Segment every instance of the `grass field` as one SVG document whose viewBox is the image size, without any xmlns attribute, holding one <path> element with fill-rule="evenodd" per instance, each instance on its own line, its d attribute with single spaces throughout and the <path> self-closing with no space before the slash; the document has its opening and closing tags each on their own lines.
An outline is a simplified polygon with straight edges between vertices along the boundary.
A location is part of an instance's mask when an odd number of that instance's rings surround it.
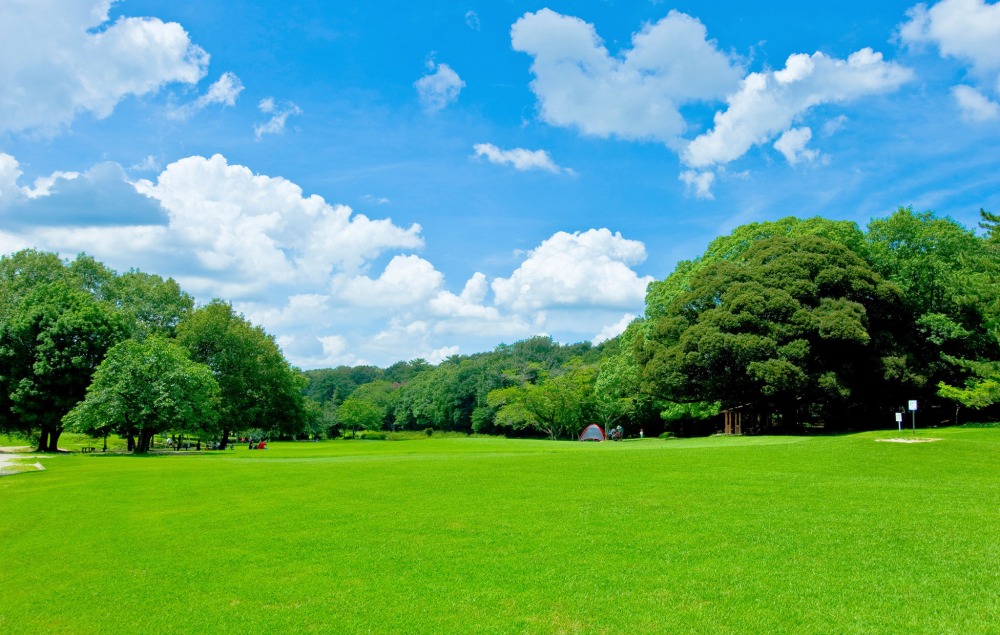
<svg viewBox="0 0 1000 635">
<path fill-rule="evenodd" d="M 1000 428 L 919 430 L 916 436 L 940 438 L 934 443 L 880 443 L 888 432 L 822 437 L 747 437 L 592 444 L 483 438 L 273 444 L 270 450 L 145 457 L 74 454 L 41 459 L 47 470 L 0 478 L 0 633 L 637 633 L 996 633 L 1000 627 Z"/>
</svg>

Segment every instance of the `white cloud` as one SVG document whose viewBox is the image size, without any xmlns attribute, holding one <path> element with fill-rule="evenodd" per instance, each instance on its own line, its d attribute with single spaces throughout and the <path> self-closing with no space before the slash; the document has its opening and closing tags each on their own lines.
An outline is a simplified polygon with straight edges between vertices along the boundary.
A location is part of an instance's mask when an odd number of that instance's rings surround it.
<svg viewBox="0 0 1000 635">
<path fill-rule="evenodd" d="M 406 229 L 396 226 L 389 220 L 371 220 L 342 205 L 331 205 L 316 194 L 305 198 L 300 187 L 282 178 L 253 174 L 249 168 L 230 164 L 219 154 L 211 158 L 189 157 L 169 165 L 154 184 L 139 180 L 137 189 L 159 201 L 169 213 L 171 234 L 191 252 L 206 269 L 217 272 L 228 271 L 250 283 L 283 283 L 303 279 L 326 280 L 333 270 L 355 270 L 364 262 L 388 249 L 415 248 L 423 245 L 418 224 Z"/>
<path fill-rule="evenodd" d="M 240 79 L 234 74 L 226 71 L 217 81 L 210 85 L 206 93 L 200 96 L 194 101 L 184 105 L 167 110 L 168 117 L 180 120 L 186 119 L 209 106 L 215 104 L 226 106 L 233 106 L 244 87 Z"/>
<path fill-rule="evenodd" d="M 695 197 L 707 200 L 715 199 L 710 189 L 715 179 L 715 174 L 710 171 L 684 170 L 679 175 L 679 179 L 684 183 L 689 194 L 693 194 Z"/>
<path fill-rule="evenodd" d="M 982 0 L 941 0 L 929 8 L 921 2 L 907 11 L 909 21 L 900 25 L 899 36 L 903 42 L 910 45 L 931 44 L 937 46 L 942 56 L 958 59 L 968 64 L 976 75 L 982 78 L 995 78 L 1000 66 L 1000 3 L 988 4 Z"/>
<path fill-rule="evenodd" d="M 475 11 L 470 10 L 465 13 L 465 21 L 468 27 L 476 31 L 479 31 L 481 27 L 480 19 L 478 15 Z"/>
<path fill-rule="evenodd" d="M 429 352 L 421 356 L 423 358 L 428 362 L 433 365 L 439 364 L 452 356 L 459 354 L 460 350 L 460 346 L 447 346 Z"/>
<path fill-rule="evenodd" d="M 31 246 L 70 257 L 84 250 L 118 271 L 134 267 L 174 278 L 201 302 L 217 297 L 229 298 L 249 319 L 275 335 L 292 363 L 306 368 L 361 363 L 386 364 L 419 356 L 438 361 L 460 350 L 481 350 L 555 329 L 569 342 L 589 338 L 618 320 L 623 308 L 638 313 L 649 277 L 640 277 L 631 267 L 645 259 L 645 246 L 604 229 L 570 234 L 559 232 L 524 256 L 523 262 L 508 278 L 490 279 L 479 271 L 470 276 L 458 292 L 447 289 L 445 277 L 432 263 L 411 253 L 423 246 L 419 225 L 399 227 L 389 219 L 372 220 L 342 205 L 332 205 L 283 178 L 255 174 L 245 166 L 231 165 L 223 156 L 185 158 L 168 165 L 155 179 L 131 182 L 118 164 L 99 164 L 81 173 L 62 172 L 23 184 L 22 168 L 14 157 L 0 153 L 0 204 L 6 227 L 0 234 L 0 252 Z M 398 250 L 378 275 L 367 273 L 374 260 Z M 81 204 L 91 196 L 102 196 L 107 205 Z M 149 210 L 135 214 L 143 201 Z"/>
<path fill-rule="evenodd" d="M 964 121 L 971 123 L 983 123 L 997 120 L 1000 116 L 1000 104 L 983 93 L 989 90 L 1000 96 L 1000 3 L 988 4 L 982 0 L 941 0 L 929 8 L 923 2 L 906 11 L 910 20 L 900 25 L 899 36 L 902 42 L 913 47 L 929 44 L 936 46 L 942 57 L 957 59 L 969 68 L 971 82 L 979 85 L 978 89 L 968 85 L 953 85 L 951 92 Z"/>
<path fill-rule="evenodd" d="M 637 316 L 634 314 L 625 314 L 619 322 L 603 327 L 599 333 L 592 338 L 592 343 L 596 345 L 600 344 L 617 336 L 624 332 L 628 326 Z"/>
<path fill-rule="evenodd" d="M 134 164 L 127 169 L 131 172 L 157 172 L 161 170 L 160 162 L 152 155 L 147 155 L 144 159 Z"/>
<path fill-rule="evenodd" d="M 22 175 L 19 162 L 12 156 L 6 153 L 0 152 L 0 206 L 11 203 L 19 199 L 25 195 L 18 182 Z"/>
<path fill-rule="evenodd" d="M 785 158 L 792 167 L 801 161 L 811 162 L 819 158 L 819 152 L 813 149 L 808 149 L 807 146 L 812 137 L 812 130 L 807 127 L 787 129 L 773 145 Z"/>
<path fill-rule="evenodd" d="M 791 128 L 792 124 L 812 108 L 822 104 L 845 103 L 870 95 L 893 91 L 912 78 L 911 70 L 891 62 L 885 62 L 881 54 L 866 48 L 851 54 L 847 60 L 832 58 L 818 52 L 812 55 L 796 54 L 789 57 L 783 70 L 752 73 L 745 78 L 739 91 L 729 96 L 727 110 L 715 113 L 713 129 L 695 138 L 682 153 L 682 160 L 687 166 L 703 170 L 730 162 L 743 156 L 751 147 L 765 143 Z"/>
<path fill-rule="evenodd" d="M 982 123 L 1000 119 L 1000 104 L 990 99 L 974 88 L 964 85 L 956 85 L 951 90 L 952 94 L 961 111 L 963 120 L 973 123 Z"/>
<path fill-rule="evenodd" d="M 444 63 L 438 64 L 428 61 L 428 69 L 434 72 L 423 76 L 414 83 L 422 106 L 426 112 L 437 112 L 457 101 L 460 91 L 466 84 L 451 67 Z"/>
<path fill-rule="evenodd" d="M 834 118 L 828 120 L 822 125 L 822 137 L 830 137 L 832 136 L 844 128 L 848 124 L 848 119 L 846 115 L 841 114 Z"/>
<path fill-rule="evenodd" d="M 48 0 L 43 2 L 0 2 L 0 102 L 0 131 L 20 131 L 35 130 L 51 134 L 70 124 L 79 113 L 88 112 L 101 119 L 109 116 L 120 101 L 126 97 L 147 95 L 172 82 L 195 84 L 204 76 L 209 59 L 207 52 L 192 43 L 186 31 L 178 23 L 165 23 L 158 19 L 121 17 L 112 24 L 107 19 L 112 0 Z"/>
<path fill-rule="evenodd" d="M 302 110 L 294 103 L 288 102 L 279 107 L 271 96 L 260 101 L 258 108 L 262 113 L 272 115 L 270 119 L 264 123 L 256 124 L 254 127 L 255 138 L 259 141 L 265 134 L 280 134 L 284 132 L 287 120 L 289 116 L 302 114 Z"/>
<path fill-rule="evenodd" d="M 556 164 L 546 150 L 529 150 L 521 148 L 516 148 L 508 150 L 503 150 L 494 145 L 486 143 L 474 144 L 475 156 L 484 157 L 492 163 L 499 165 L 509 165 L 520 171 L 526 171 L 535 169 L 558 173 L 563 172 L 572 173 L 572 170 L 562 168 Z"/>
<path fill-rule="evenodd" d="M 512 45 L 515 50 L 529 54 L 533 59 L 531 69 L 535 76 L 530 86 L 538 98 L 541 118 L 550 124 L 577 128 L 585 134 L 603 137 L 612 136 L 635 140 L 657 140 L 671 145 L 685 132 L 686 126 L 678 107 L 694 102 L 720 99 L 738 86 L 741 72 L 732 58 L 718 50 L 714 41 L 708 40 L 705 26 L 693 17 L 674 11 L 656 23 L 647 25 L 632 37 L 632 48 L 616 56 L 611 55 L 590 23 L 543 8 L 535 13 L 526 13 L 511 28 Z"/>
<path fill-rule="evenodd" d="M 411 306 L 425 303 L 439 291 L 443 285 L 444 277 L 431 263 L 417 256 L 411 255 L 397 255 L 389 263 L 378 279 L 373 279 L 362 275 L 344 279 L 335 279 L 333 288 L 336 296 L 358 306 Z"/>
<path fill-rule="evenodd" d="M 520 311 L 559 307 L 620 307 L 631 308 L 642 304 L 650 277 L 640 277 L 629 267 L 644 261 L 646 257 L 645 248 L 642 242 L 624 239 L 618 232 L 613 234 L 607 229 L 592 229 L 585 232 L 568 233 L 560 231 L 531 252 L 527 258 L 509 278 L 497 278 L 492 283 L 497 305 Z"/>
</svg>

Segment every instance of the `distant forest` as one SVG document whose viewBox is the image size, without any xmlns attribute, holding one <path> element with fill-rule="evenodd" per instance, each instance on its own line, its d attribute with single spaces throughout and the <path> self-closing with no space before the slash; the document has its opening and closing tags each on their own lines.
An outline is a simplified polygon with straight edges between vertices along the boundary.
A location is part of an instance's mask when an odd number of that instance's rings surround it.
<svg viewBox="0 0 1000 635">
<path fill-rule="evenodd" d="M 1000 216 L 981 210 L 981 236 L 951 219 L 902 208 L 887 218 L 872 220 L 865 231 L 850 221 L 789 218 L 745 225 L 713 241 L 701 257 L 679 263 L 670 276 L 649 286 L 644 317 L 633 322 L 621 336 L 595 347 L 587 343 L 561 345 L 541 336 L 472 355 L 456 355 L 433 367 L 421 359 L 398 363 L 386 369 L 362 366 L 308 371 L 307 398 L 321 405 L 326 426 L 347 430 L 430 429 L 508 435 L 539 434 L 570 439 L 589 423 L 624 427 L 627 434 L 707 434 L 721 429 L 720 411 L 740 410 L 747 433 L 858 429 L 894 426 L 895 415 L 916 399 L 920 425 L 934 425 L 996 415 L 1000 385 Z"/>
<path fill-rule="evenodd" d="M 598 346 L 585 343 L 562 345 L 545 336 L 499 346 L 489 352 L 453 356 L 434 366 L 421 359 L 399 362 L 385 369 L 369 366 L 299 371 L 288 364 L 273 338 L 220 299 L 200 308 L 173 280 L 135 271 L 118 274 L 83 254 L 67 263 L 54 254 L 27 250 L 0 258 L 0 431 L 31 437 L 41 451 L 55 451 L 63 430 L 125 437 L 131 450 L 144 453 L 156 433 L 180 433 L 226 445 L 235 435 L 278 438 L 381 436 L 390 431 L 411 430 L 573 438 L 589 423 L 624 427 L 626 435 L 697 435 L 720 430 L 723 412 L 739 412 L 745 433 L 884 428 L 914 399 L 920 426 L 997 417 L 1000 392 L 1000 216 L 981 210 L 980 233 L 949 219 L 903 207 L 889 217 L 872 220 L 864 231 L 853 222 L 811 218 L 747 224 L 713 241 L 699 258 L 680 262 L 672 274 L 648 287 L 645 313 L 617 337 Z"/>
</svg>

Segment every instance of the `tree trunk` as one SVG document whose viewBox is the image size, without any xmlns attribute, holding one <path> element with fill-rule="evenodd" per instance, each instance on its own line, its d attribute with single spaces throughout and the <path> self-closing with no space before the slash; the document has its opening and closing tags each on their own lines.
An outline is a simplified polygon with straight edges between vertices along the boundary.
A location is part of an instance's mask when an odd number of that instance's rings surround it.
<svg viewBox="0 0 1000 635">
<path fill-rule="evenodd" d="M 136 443 L 135 438 L 133 434 L 129 433 L 127 437 L 127 450 L 130 452 L 134 452 L 136 447 Z"/>
<path fill-rule="evenodd" d="M 49 443 L 48 452 L 59 452 L 58 444 L 58 440 L 62 432 L 62 429 L 58 428 L 49 432 Z"/>
<path fill-rule="evenodd" d="M 48 431 L 43 428 L 40 433 L 38 444 L 36 452 L 46 452 L 48 447 Z"/>
<path fill-rule="evenodd" d="M 134 447 L 134 454 L 144 454 L 148 453 L 151 439 L 153 434 L 145 431 L 140 431 L 138 440 Z"/>
<path fill-rule="evenodd" d="M 229 443 L 229 439 L 230 431 L 228 427 L 224 427 L 222 431 L 222 438 L 220 444 L 220 450 L 226 450 Z"/>
</svg>

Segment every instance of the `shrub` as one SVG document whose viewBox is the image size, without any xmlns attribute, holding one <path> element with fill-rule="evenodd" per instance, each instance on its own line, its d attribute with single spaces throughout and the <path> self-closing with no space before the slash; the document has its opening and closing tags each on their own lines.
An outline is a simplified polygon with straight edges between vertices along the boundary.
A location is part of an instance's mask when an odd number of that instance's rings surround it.
<svg viewBox="0 0 1000 635">
<path fill-rule="evenodd" d="M 433 428 L 427 427 L 424 432 L 428 437 L 432 436 L 434 432 Z"/>
</svg>

